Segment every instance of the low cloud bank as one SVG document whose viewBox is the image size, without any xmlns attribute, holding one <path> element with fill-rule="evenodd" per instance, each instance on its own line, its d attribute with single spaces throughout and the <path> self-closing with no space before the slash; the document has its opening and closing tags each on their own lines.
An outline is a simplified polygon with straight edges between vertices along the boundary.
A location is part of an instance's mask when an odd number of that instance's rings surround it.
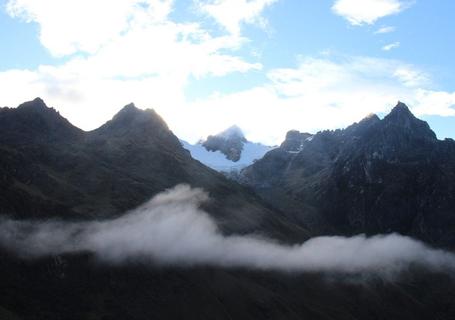
<svg viewBox="0 0 455 320">
<path fill-rule="evenodd" d="M 117 264 L 137 260 L 158 264 L 185 266 L 203 265 L 285 271 L 325 271 L 329 272 L 394 274 L 416 265 L 439 271 L 455 271 L 455 254 L 431 248 L 421 242 L 397 234 L 375 236 L 368 238 L 363 235 L 348 238 L 336 236 L 317 237 L 303 243 L 290 246 L 280 244 L 271 240 L 249 236 L 225 236 L 220 233 L 213 219 L 199 208 L 201 203 L 209 198 L 203 190 L 191 188 L 185 185 L 179 185 L 171 190 L 161 193 L 142 206 L 125 214 L 121 217 L 107 221 L 95 221 L 76 223 L 57 221 L 42 222 L 5 220 L 0 220 L 0 245 L 15 252 L 22 257 L 32 258 L 48 255 L 88 251 L 104 262 Z"/>
</svg>

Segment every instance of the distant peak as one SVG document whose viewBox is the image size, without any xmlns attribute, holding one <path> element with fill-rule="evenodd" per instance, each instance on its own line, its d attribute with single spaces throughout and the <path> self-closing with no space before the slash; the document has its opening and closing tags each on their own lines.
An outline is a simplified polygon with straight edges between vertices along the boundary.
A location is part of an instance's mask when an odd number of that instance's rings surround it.
<svg viewBox="0 0 455 320">
<path fill-rule="evenodd" d="M 397 109 L 397 107 L 400 108 L 404 108 L 409 110 L 406 104 L 400 101 L 398 101 L 396 107 Z"/>
<path fill-rule="evenodd" d="M 126 105 L 119 111 L 119 113 L 128 112 L 136 112 L 141 110 L 137 108 L 134 103 L 130 103 Z"/>
<path fill-rule="evenodd" d="M 240 158 L 244 145 L 247 141 L 244 136 L 242 130 L 238 126 L 234 125 L 218 134 L 213 136 L 209 135 L 202 145 L 209 151 L 220 151 L 225 155 L 227 159 L 232 161 L 237 162 Z"/>
<path fill-rule="evenodd" d="M 426 122 L 415 117 L 406 104 L 399 101 L 398 103 L 391 111 L 383 120 L 386 126 L 398 127 L 402 130 L 407 130 L 405 131 L 412 132 L 416 136 L 425 137 L 431 139 L 437 139 L 434 133 Z"/>
<path fill-rule="evenodd" d="M 160 116 L 152 109 L 143 109 L 136 107 L 135 103 L 131 103 L 126 105 L 113 117 L 116 118 L 122 118 L 126 117 L 130 118 L 141 117 L 145 117 L 149 118 L 151 117 L 155 118 Z"/>
<path fill-rule="evenodd" d="M 298 130 L 291 130 L 287 132 L 286 137 L 282 144 L 281 143 L 280 148 L 284 149 L 285 151 L 289 151 L 293 152 L 301 150 L 306 140 L 307 141 L 311 141 L 313 135 L 309 133 L 297 131 Z"/>
<path fill-rule="evenodd" d="M 143 118 L 147 112 L 144 110 L 137 108 L 134 103 L 131 103 L 126 105 L 114 116 L 113 120 L 130 121 L 137 118 Z"/>
<path fill-rule="evenodd" d="M 32 100 L 32 102 L 41 104 L 45 105 L 44 101 L 40 97 L 36 97 L 36 98 Z"/>
<path fill-rule="evenodd" d="M 114 119 L 123 118 L 135 119 L 138 118 L 146 118 L 148 119 L 152 118 L 156 118 L 162 121 L 161 117 L 158 115 L 154 109 L 144 109 L 138 108 L 134 103 L 130 103 L 126 105 L 114 116 Z"/>
<path fill-rule="evenodd" d="M 375 120 L 380 120 L 380 118 L 374 113 L 369 113 L 363 120 L 371 121 L 372 120 L 377 121 Z"/>
<path fill-rule="evenodd" d="M 370 113 L 359 122 L 359 124 L 368 124 L 375 123 L 380 121 L 380 118 L 375 114 L 374 113 Z"/>
<path fill-rule="evenodd" d="M 410 110 L 407 105 L 401 102 L 399 102 L 384 119 L 384 121 L 398 124 L 402 124 L 419 121 L 418 120 L 415 116 L 414 116 Z"/>
<path fill-rule="evenodd" d="M 301 132 L 297 130 L 291 130 L 286 133 L 286 140 L 289 139 L 299 139 L 303 138 L 305 139 L 312 136 L 312 134 L 305 132 Z"/>
<path fill-rule="evenodd" d="M 393 108 L 390 114 L 400 114 L 414 117 L 414 116 L 406 104 L 400 101 L 398 101 L 397 105 Z"/>
<path fill-rule="evenodd" d="M 37 110 L 42 109 L 49 109 L 45 103 L 41 98 L 38 97 L 30 101 L 25 102 L 21 104 L 20 104 L 18 108 L 25 109 L 32 109 L 32 108 Z"/>
<path fill-rule="evenodd" d="M 41 98 L 36 98 L 30 101 L 27 101 L 21 104 L 16 108 L 9 109 L 9 113 L 13 120 L 10 121 L 20 123 L 17 130 L 19 132 L 24 132 L 24 135 L 29 135 L 31 139 L 37 138 L 41 140 L 44 136 L 53 141 L 56 139 L 60 140 L 63 139 L 79 137 L 82 131 L 74 126 L 55 109 L 47 106 Z"/>
<path fill-rule="evenodd" d="M 144 110 L 136 107 L 132 102 L 122 108 L 112 119 L 98 129 L 101 130 L 118 130 L 118 132 L 122 132 L 134 128 L 134 130 L 141 130 L 145 128 L 161 128 L 164 130 L 168 130 L 167 126 L 162 118 L 152 109 L 148 109 Z"/>
</svg>

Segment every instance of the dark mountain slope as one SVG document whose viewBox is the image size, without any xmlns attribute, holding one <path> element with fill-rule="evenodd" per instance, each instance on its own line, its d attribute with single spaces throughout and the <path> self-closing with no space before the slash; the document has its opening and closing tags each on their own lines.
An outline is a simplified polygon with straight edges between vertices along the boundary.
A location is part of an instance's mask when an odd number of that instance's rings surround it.
<svg viewBox="0 0 455 320">
<path fill-rule="evenodd" d="M 343 130 L 323 131 L 304 141 L 298 152 L 291 152 L 282 147 L 270 152 L 262 159 L 242 172 L 242 181 L 253 188 L 266 199 L 303 223 L 310 225 L 321 233 L 342 233 L 351 234 L 365 232 L 370 234 L 396 232 L 415 236 L 436 244 L 455 246 L 455 142 L 450 139 L 439 141 L 426 122 L 417 119 L 403 103 L 399 103 L 382 121 L 374 114 Z"/>
<path fill-rule="evenodd" d="M 395 319 L 406 320 L 429 319 L 452 320 L 455 315 L 455 286 L 451 276 L 416 270 L 395 280 L 389 280 L 376 277 L 361 280 L 337 275 L 330 276 L 314 273 L 297 274 L 211 268 L 153 268 L 147 265 L 133 264 L 109 267 L 95 264 L 86 256 L 59 256 L 38 261 L 20 261 L 12 259 L 0 260 L 0 319 L 44 319 L 49 320 L 66 319 L 70 320 L 117 319 L 317 319 L 325 320 L 378 319 Z"/>
<path fill-rule="evenodd" d="M 74 127 L 54 110 L 46 107 L 42 100 L 36 99 L 13 109 L 1 109 L 0 114 L 0 148 L 2 152 L 0 158 L 0 213 L 22 218 L 58 217 L 63 218 L 102 218 L 114 216 L 143 203 L 157 193 L 180 183 L 187 183 L 194 187 L 201 187 L 208 191 L 213 199 L 205 208 L 216 218 L 223 231 L 243 233 L 262 232 L 282 238 L 305 237 L 304 232 L 286 221 L 279 213 L 268 207 L 252 192 L 192 159 L 163 121 L 153 110 L 142 111 L 131 104 L 125 107 L 110 121 L 98 129 L 90 132 L 84 132 Z"/>
</svg>

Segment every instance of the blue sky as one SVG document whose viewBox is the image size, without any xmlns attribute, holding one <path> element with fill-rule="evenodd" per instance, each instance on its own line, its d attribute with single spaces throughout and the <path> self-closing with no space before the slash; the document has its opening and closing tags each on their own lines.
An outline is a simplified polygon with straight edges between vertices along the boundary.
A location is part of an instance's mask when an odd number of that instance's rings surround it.
<svg viewBox="0 0 455 320">
<path fill-rule="evenodd" d="M 132 101 L 140 108 L 155 108 L 178 136 L 191 141 L 222 130 L 233 124 L 239 124 L 251 140 L 273 144 L 281 142 L 286 131 L 292 129 L 314 132 L 323 129 L 344 127 L 372 112 L 382 114 L 387 113 L 399 99 L 405 102 L 417 116 L 428 121 L 440 138 L 455 137 L 455 63 L 453 58 L 455 33 L 455 2 L 447 0 L 212 0 L 176 1 L 166 0 L 69 0 L 0 0 L 0 38 L 2 42 L 0 53 L 0 105 L 13 107 L 24 101 L 40 96 L 77 126 L 90 130 L 104 123 L 124 105 Z"/>
</svg>

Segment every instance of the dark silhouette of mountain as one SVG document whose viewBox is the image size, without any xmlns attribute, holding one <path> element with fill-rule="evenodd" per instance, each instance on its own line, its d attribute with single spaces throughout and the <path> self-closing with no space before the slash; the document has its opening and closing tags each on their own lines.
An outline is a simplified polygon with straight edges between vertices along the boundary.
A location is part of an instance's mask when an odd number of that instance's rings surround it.
<svg viewBox="0 0 455 320">
<path fill-rule="evenodd" d="M 0 112 L 0 179 L 0 214 L 12 215 L 17 218 L 34 218 L 53 217 L 79 219 L 112 217 L 143 203 L 159 192 L 181 183 L 187 183 L 194 187 L 201 187 L 208 191 L 213 199 L 205 208 L 214 216 L 223 231 L 241 233 L 262 232 L 282 238 L 294 233 L 297 238 L 302 236 L 302 230 L 298 230 L 279 213 L 263 203 L 254 193 L 194 160 L 154 110 L 140 110 L 132 104 L 126 106 L 108 122 L 96 130 L 85 132 L 73 126 L 52 108 L 48 108 L 41 99 L 37 98 L 16 108 L 3 108 Z"/>
<path fill-rule="evenodd" d="M 426 122 L 418 119 L 412 114 L 406 105 L 400 102 L 382 121 L 374 114 L 342 130 L 322 131 L 301 143 L 298 150 L 290 147 L 298 133 L 290 132 L 281 147 L 271 151 L 253 165 L 243 170 L 242 181 L 256 190 L 262 197 L 311 229 L 323 234 L 346 234 L 367 233 L 371 234 L 395 232 L 414 236 L 434 244 L 455 246 L 455 158 L 455 142 L 450 139 L 439 141 Z"/>
</svg>

